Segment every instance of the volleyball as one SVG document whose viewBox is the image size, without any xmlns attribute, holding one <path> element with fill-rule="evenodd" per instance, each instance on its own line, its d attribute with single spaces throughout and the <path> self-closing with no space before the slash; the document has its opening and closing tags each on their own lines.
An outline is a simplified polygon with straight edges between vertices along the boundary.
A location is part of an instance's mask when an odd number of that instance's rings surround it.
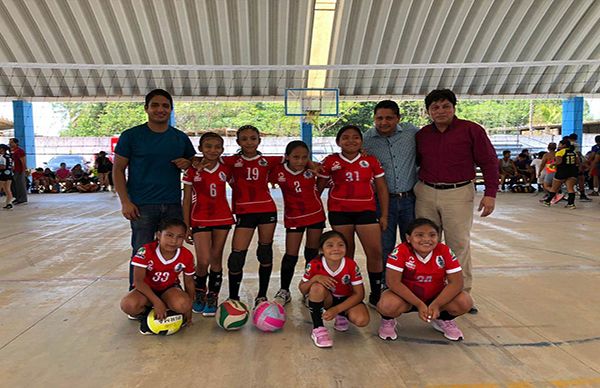
<svg viewBox="0 0 600 388">
<path fill-rule="evenodd" d="M 167 317 L 159 320 L 155 316 L 155 311 L 153 308 L 147 316 L 147 325 L 150 330 L 155 334 L 160 335 L 170 335 L 175 333 L 181 329 L 184 320 L 183 315 L 172 311 L 167 311 Z"/>
<path fill-rule="evenodd" d="M 266 301 L 259 304 L 254 310 L 252 319 L 255 326 L 260 330 L 266 332 L 273 332 L 282 329 L 286 320 L 285 310 L 279 303 Z"/>
<path fill-rule="evenodd" d="M 247 322 L 249 313 L 245 304 L 236 300 L 228 299 L 218 306 L 215 317 L 218 326 L 219 326 L 226 330 L 238 330 Z"/>
</svg>

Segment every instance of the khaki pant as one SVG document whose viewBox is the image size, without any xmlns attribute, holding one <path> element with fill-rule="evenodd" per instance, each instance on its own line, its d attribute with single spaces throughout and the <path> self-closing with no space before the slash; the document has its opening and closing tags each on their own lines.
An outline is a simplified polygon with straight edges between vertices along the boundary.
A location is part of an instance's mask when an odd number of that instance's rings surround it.
<svg viewBox="0 0 600 388">
<path fill-rule="evenodd" d="M 416 205 L 415 210 L 417 218 L 428 218 L 440 226 L 443 231 L 444 241 L 452 250 L 458 258 L 461 265 L 464 278 L 464 290 L 470 293 L 472 286 L 472 270 L 470 250 L 470 233 L 473 221 L 474 193 L 474 185 L 470 184 L 455 189 L 437 190 L 418 181 L 414 189 L 416 197 Z"/>
</svg>

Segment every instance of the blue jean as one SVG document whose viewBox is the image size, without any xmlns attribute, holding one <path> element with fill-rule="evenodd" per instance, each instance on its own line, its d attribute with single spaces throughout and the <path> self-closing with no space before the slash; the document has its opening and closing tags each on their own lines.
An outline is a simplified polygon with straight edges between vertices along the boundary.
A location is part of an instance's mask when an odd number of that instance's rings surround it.
<svg viewBox="0 0 600 388">
<path fill-rule="evenodd" d="M 137 205 L 140 215 L 137 219 L 130 222 L 132 233 L 131 237 L 132 257 L 134 256 L 140 247 L 155 240 L 155 235 L 161 220 L 173 218 L 183 220 L 183 216 L 181 204 L 151 204 L 149 205 Z M 130 263 L 129 278 L 130 289 L 133 289 L 133 267 Z"/>
<path fill-rule="evenodd" d="M 388 256 L 396 246 L 396 240 L 398 230 L 402 241 L 406 241 L 406 236 L 409 224 L 415 219 L 415 195 L 411 195 L 406 197 L 390 197 L 389 200 L 388 223 L 387 229 L 382 234 L 382 256 L 384 272 L 383 284 L 385 285 L 385 267 Z M 379 202 L 377 205 L 377 214 L 380 215 Z"/>
</svg>

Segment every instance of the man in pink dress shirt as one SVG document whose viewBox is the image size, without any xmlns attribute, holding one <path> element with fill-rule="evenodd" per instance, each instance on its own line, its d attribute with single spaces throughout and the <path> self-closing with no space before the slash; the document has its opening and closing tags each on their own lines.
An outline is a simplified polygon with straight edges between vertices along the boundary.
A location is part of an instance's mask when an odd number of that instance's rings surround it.
<svg viewBox="0 0 600 388">
<path fill-rule="evenodd" d="M 485 189 L 484 197 L 480 201 L 478 209 L 484 218 L 494 211 L 498 179 L 498 162 L 495 150 L 484 129 L 476 123 L 455 117 L 456 96 L 451 90 L 441 89 L 430 92 L 425 99 L 426 109 L 433 123 L 422 128 L 416 135 L 417 151 L 417 160 L 419 164 L 418 182 L 414 189 L 416 197 L 416 216 L 430 219 L 443 228 L 445 242 L 454 252 L 458 258 L 464 273 L 464 290 L 470 293 L 472 286 L 472 273 L 470 247 L 470 232 L 472 226 L 475 188 L 472 182 L 476 173 L 476 166 L 480 167 L 484 177 Z"/>
</svg>

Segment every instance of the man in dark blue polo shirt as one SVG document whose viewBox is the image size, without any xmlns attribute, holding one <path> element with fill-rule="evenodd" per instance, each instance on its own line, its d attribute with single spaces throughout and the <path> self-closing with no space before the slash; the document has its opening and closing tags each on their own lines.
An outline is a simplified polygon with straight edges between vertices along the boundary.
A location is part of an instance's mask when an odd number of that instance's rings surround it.
<svg viewBox="0 0 600 388">
<path fill-rule="evenodd" d="M 122 133 L 116 146 L 113 170 L 113 179 L 121 204 L 123 216 L 130 221 L 132 232 L 132 257 L 141 246 L 154 240 L 158 225 L 163 218 L 183 219 L 181 203 L 181 170 L 188 168 L 191 164 L 190 159 L 196 154 L 189 137 L 169 124 L 173 103 L 171 95 L 166 90 L 156 89 L 146 95 L 144 107 L 148 117 L 147 123 L 128 129 Z M 130 289 L 133 285 L 133 272 L 130 267 Z M 125 175 L 125 169 L 128 169 L 127 179 Z"/>
</svg>

